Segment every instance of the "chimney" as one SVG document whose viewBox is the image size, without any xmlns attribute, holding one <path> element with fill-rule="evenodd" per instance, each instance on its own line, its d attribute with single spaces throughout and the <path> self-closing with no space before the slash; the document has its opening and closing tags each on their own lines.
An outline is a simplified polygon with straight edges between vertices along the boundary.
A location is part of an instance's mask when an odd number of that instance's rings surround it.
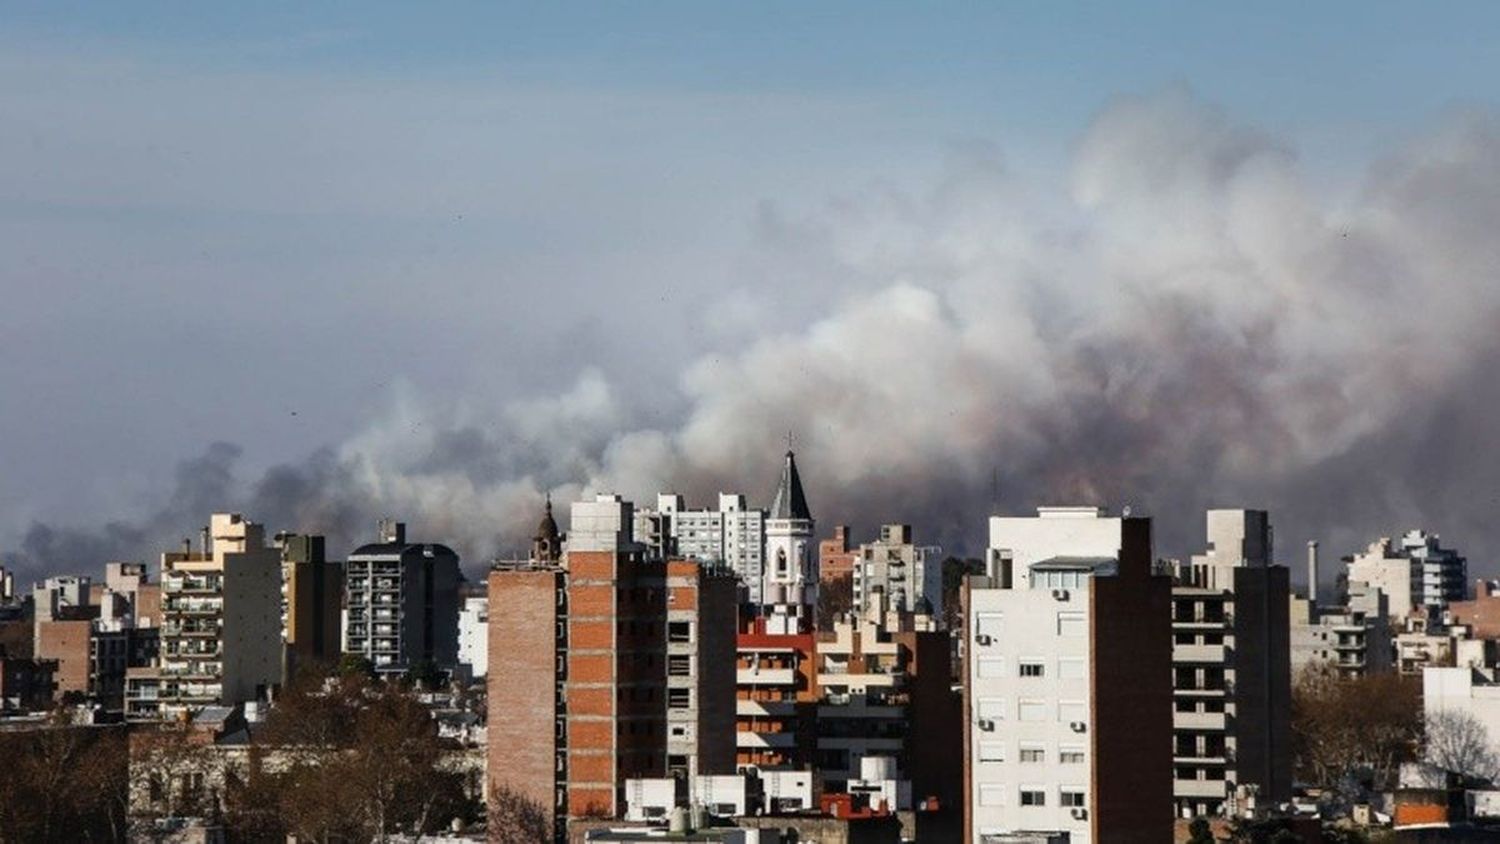
<svg viewBox="0 0 1500 844">
<path fill-rule="evenodd" d="M 1307 593 L 1309 602 L 1312 606 L 1317 606 L 1317 598 L 1319 567 L 1319 542 L 1311 539 L 1307 544 L 1308 588 Z"/>
<path fill-rule="evenodd" d="M 209 526 L 204 526 L 201 530 L 202 553 L 206 560 L 211 554 L 211 535 Z"/>
</svg>

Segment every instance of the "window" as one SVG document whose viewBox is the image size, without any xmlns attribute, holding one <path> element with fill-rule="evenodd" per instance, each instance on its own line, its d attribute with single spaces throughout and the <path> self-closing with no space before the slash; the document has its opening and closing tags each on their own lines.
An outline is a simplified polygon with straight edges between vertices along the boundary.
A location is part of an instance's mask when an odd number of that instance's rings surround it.
<svg viewBox="0 0 1500 844">
<path fill-rule="evenodd" d="M 1046 802 L 1045 797 L 1045 791 L 1043 788 L 1034 786 L 1025 786 L 1020 791 L 1020 805 L 1025 806 L 1045 806 Z"/>
<path fill-rule="evenodd" d="M 1079 747 L 1068 746 L 1060 748 L 1059 753 L 1059 764 L 1083 764 L 1085 760 L 1085 752 L 1083 748 Z"/>
<path fill-rule="evenodd" d="M 684 709 L 689 707 L 690 703 L 691 690 L 684 688 L 669 688 L 667 696 L 668 708 L 675 709 Z"/>
<path fill-rule="evenodd" d="M 1058 705 L 1058 720 L 1063 723 L 1082 722 L 1087 720 L 1085 703 L 1081 701 L 1060 701 Z"/>
<path fill-rule="evenodd" d="M 1085 661 L 1081 658 L 1066 657 L 1058 659 L 1059 678 L 1066 680 L 1074 680 L 1085 679 L 1086 675 Z"/>
<path fill-rule="evenodd" d="M 1041 661 L 1033 660 L 1021 661 L 1019 668 L 1019 675 L 1022 677 L 1040 677 L 1044 676 L 1044 666 Z"/>
<path fill-rule="evenodd" d="M 1060 788 L 1059 795 L 1060 805 L 1064 807 L 1083 807 L 1086 805 L 1084 792 L 1082 788 L 1065 786 Z"/>
<path fill-rule="evenodd" d="M 983 806 L 1001 806 L 1005 805 L 1005 786 L 1000 784 L 981 784 L 979 787 L 979 803 Z"/>
<path fill-rule="evenodd" d="M 1004 676 L 1003 659 L 999 657 L 982 657 L 977 660 L 977 676 L 982 679 L 990 679 L 999 678 Z"/>
<path fill-rule="evenodd" d="M 974 632 L 976 636 L 983 635 L 995 638 L 1000 636 L 1003 619 L 1003 614 L 998 612 L 981 612 L 976 614 L 975 628 Z"/>
<path fill-rule="evenodd" d="M 1005 702 L 1003 698 L 980 699 L 978 706 L 977 716 L 981 720 L 999 721 L 1005 718 Z"/>
<path fill-rule="evenodd" d="M 692 626 L 691 622 L 683 621 L 672 621 L 668 623 L 668 638 L 670 642 L 684 643 L 691 642 L 692 630 Z"/>
<path fill-rule="evenodd" d="M 1058 612 L 1057 617 L 1057 634 L 1062 637 L 1077 638 L 1085 636 L 1086 632 L 1085 618 L 1082 612 Z"/>
<path fill-rule="evenodd" d="M 979 760 L 982 762 L 1001 762 L 1005 761 L 1005 742 L 992 740 L 979 742 Z"/>
<path fill-rule="evenodd" d="M 668 655 L 668 676 L 689 676 L 691 673 L 691 657 L 688 655 Z"/>
<path fill-rule="evenodd" d="M 1021 700 L 1018 705 L 1018 720 L 1023 721 L 1042 721 L 1046 719 L 1047 706 L 1045 702 L 1040 700 Z"/>
<path fill-rule="evenodd" d="M 1045 762 L 1046 753 L 1044 747 L 1040 745 L 1022 745 L 1020 749 L 1019 759 L 1021 763 L 1032 764 Z"/>
</svg>

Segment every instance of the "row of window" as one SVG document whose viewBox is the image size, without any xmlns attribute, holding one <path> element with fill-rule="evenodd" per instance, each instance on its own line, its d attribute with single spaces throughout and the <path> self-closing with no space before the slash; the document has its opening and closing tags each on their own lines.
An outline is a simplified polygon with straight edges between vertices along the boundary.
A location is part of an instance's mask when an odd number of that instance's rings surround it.
<svg viewBox="0 0 1500 844">
<path fill-rule="evenodd" d="M 979 805 L 984 806 L 1006 806 L 1011 787 L 1003 784 L 980 784 L 979 789 Z M 1018 790 L 1017 804 L 1021 806 L 1032 807 L 1043 807 L 1047 805 L 1047 788 L 1039 785 L 1021 785 Z M 1083 786 L 1060 786 L 1057 791 L 1058 805 L 1065 807 L 1086 807 L 1086 795 Z"/>
<path fill-rule="evenodd" d="M 1005 657 L 985 654 L 975 660 L 976 676 L 980 679 L 999 679 L 1008 676 Z M 1081 680 L 1087 677 L 1086 659 L 1079 657 L 1062 657 L 1057 660 L 1056 677 L 1065 680 Z M 1016 676 L 1027 678 L 1043 678 L 1049 675 L 1047 660 L 1040 658 L 1022 657 L 1017 660 Z"/>
<path fill-rule="evenodd" d="M 991 642 L 996 642 L 1003 633 L 1004 612 L 977 612 L 975 616 L 973 633 L 977 644 L 986 644 L 986 639 Z M 1059 637 L 1079 638 L 1087 636 L 1087 621 L 1085 612 L 1069 610 L 1057 612 L 1055 631 Z"/>
<path fill-rule="evenodd" d="M 1008 758 L 1008 742 L 1001 740 L 980 740 L 978 748 L 978 758 L 980 762 L 1005 762 Z M 1045 745 L 1037 743 L 1020 742 L 1016 758 L 1022 764 L 1034 764 L 1045 763 L 1049 754 Z M 1080 745 L 1063 745 L 1058 747 L 1056 757 L 1058 764 L 1072 765 L 1085 763 L 1085 748 Z"/>
<path fill-rule="evenodd" d="M 1046 699 L 1021 698 L 1015 703 L 1016 720 L 1026 722 L 1039 722 L 1048 720 L 1052 708 Z M 993 722 L 1007 720 L 1007 698 L 981 698 L 976 704 L 976 718 L 981 721 Z M 1077 700 L 1059 700 L 1056 704 L 1056 720 L 1061 723 L 1081 723 L 1087 721 L 1087 706 L 1085 702 Z"/>
</svg>

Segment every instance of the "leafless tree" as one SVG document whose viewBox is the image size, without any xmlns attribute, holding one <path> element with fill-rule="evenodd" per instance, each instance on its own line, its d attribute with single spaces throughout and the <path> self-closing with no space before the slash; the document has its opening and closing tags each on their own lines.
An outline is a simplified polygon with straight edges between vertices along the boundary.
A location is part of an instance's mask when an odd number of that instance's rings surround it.
<svg viewBox="0 0 1500 844">
<path fill-rule="evenodd" d="M 544 806 L 513 789 L 498 784 L 492 789 L 488 810 L 488 827 L 489 839 L 500 844 L 532 844 L 551 840 L 553 836 L 552 822 Z"/>
<path fill-rule="evenodd" d="M 1429 763 L 1445 770 L 1478 779 L 1493 780 L 1500 776 L 1500 760 L 1493 749 L 1488 732 L 1483 723 L 1470 713 L 1460 710 L 1446 709 L 1428 714 L 1425 720 L 1425 758 Z"/>
</svg>

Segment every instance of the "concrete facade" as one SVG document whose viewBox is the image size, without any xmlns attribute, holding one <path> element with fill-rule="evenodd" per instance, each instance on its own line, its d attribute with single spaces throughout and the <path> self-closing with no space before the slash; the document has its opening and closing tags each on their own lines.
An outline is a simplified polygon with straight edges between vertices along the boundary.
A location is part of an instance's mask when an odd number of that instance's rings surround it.
<svg viewBox="0 0 1500 844">
<path fill-rule="evenodd" d="M 1267 512 L 1254 510 L 1211 510 L 1206 516 L 1208 550 L 1177 570 L 1173 589 L 1174 681 L 1174 800 L 1179 816 L 1231 814 L 1237 795 L 1253 789 L 1261 801 L 1285 802 L 1291 799 L 1289 592 L 1289 570 L 1273 564 L 1272 532 Z"/>
<path fill-rule="evenodd" d="M 933 549 L 916 545 L 913 541 L 911 525 L 902 524 L 881 525 L 879 540 L 859 545 L 853 569 L 853 604 L 856 612 L 865 613 L 876 601 L 875 594 L 884 594 L 890 609 L 897 612 L 919 612 L 941 619 L 943 612 L 941 560 Z"/>
<path fill-rule="evenodd" d="M 1344 674 L 1353 676 L 1391 670 L 1393 653 L 1391 628 L 1383 609 L 1385 605 L 1383 594 L 1376 592 L 1376 613 L 1345 607 L 1316 606 L 1304 598 L 1294 595 L 1289 598 L 1289 650 L 1293 677 L 1310 665 L 1319 664 L 1331 665 Z"/>
<path fill-rule="evenodd" d="M 338 562 L 327 560 L 324 537 L 315 535 L 278 534 L 275 543 L 281 555 L 283 637 L 286 649 L 284 676 L 289 679 L 304 665 L 331 665 L 337 661 L 342 651 L 341 618 L 344 587 L 343 568 Z"/>
<path fill-rule="evenodd" d="M 161 632 L 159 711 L 165 717 L 180 717 L 212 704 L 233 705 L 263 697 L 281 680 L 282 662 L 280 553 L 265 544 L 264 528 L 237 514 L 215 513 L 210 522 L 211 549 L 198 553 L 189 550 L 162 554 L 163 622 Z"/>
<path fill-rule="evenodd" d="M 985 836 L 1022 831 L 1066 832 L 1072 841 L 1164 842 L 1172 835 L 1171 578 L 1154 573 L 1149 519 L 1110 517 L 1095 508 L 1042 508 L 1034 518 L 993 517 L 986 575 L 966 578 L 962 596 L 969 657 L 964 668 L 965 842 L 984 844 Z"/>
</svg>

